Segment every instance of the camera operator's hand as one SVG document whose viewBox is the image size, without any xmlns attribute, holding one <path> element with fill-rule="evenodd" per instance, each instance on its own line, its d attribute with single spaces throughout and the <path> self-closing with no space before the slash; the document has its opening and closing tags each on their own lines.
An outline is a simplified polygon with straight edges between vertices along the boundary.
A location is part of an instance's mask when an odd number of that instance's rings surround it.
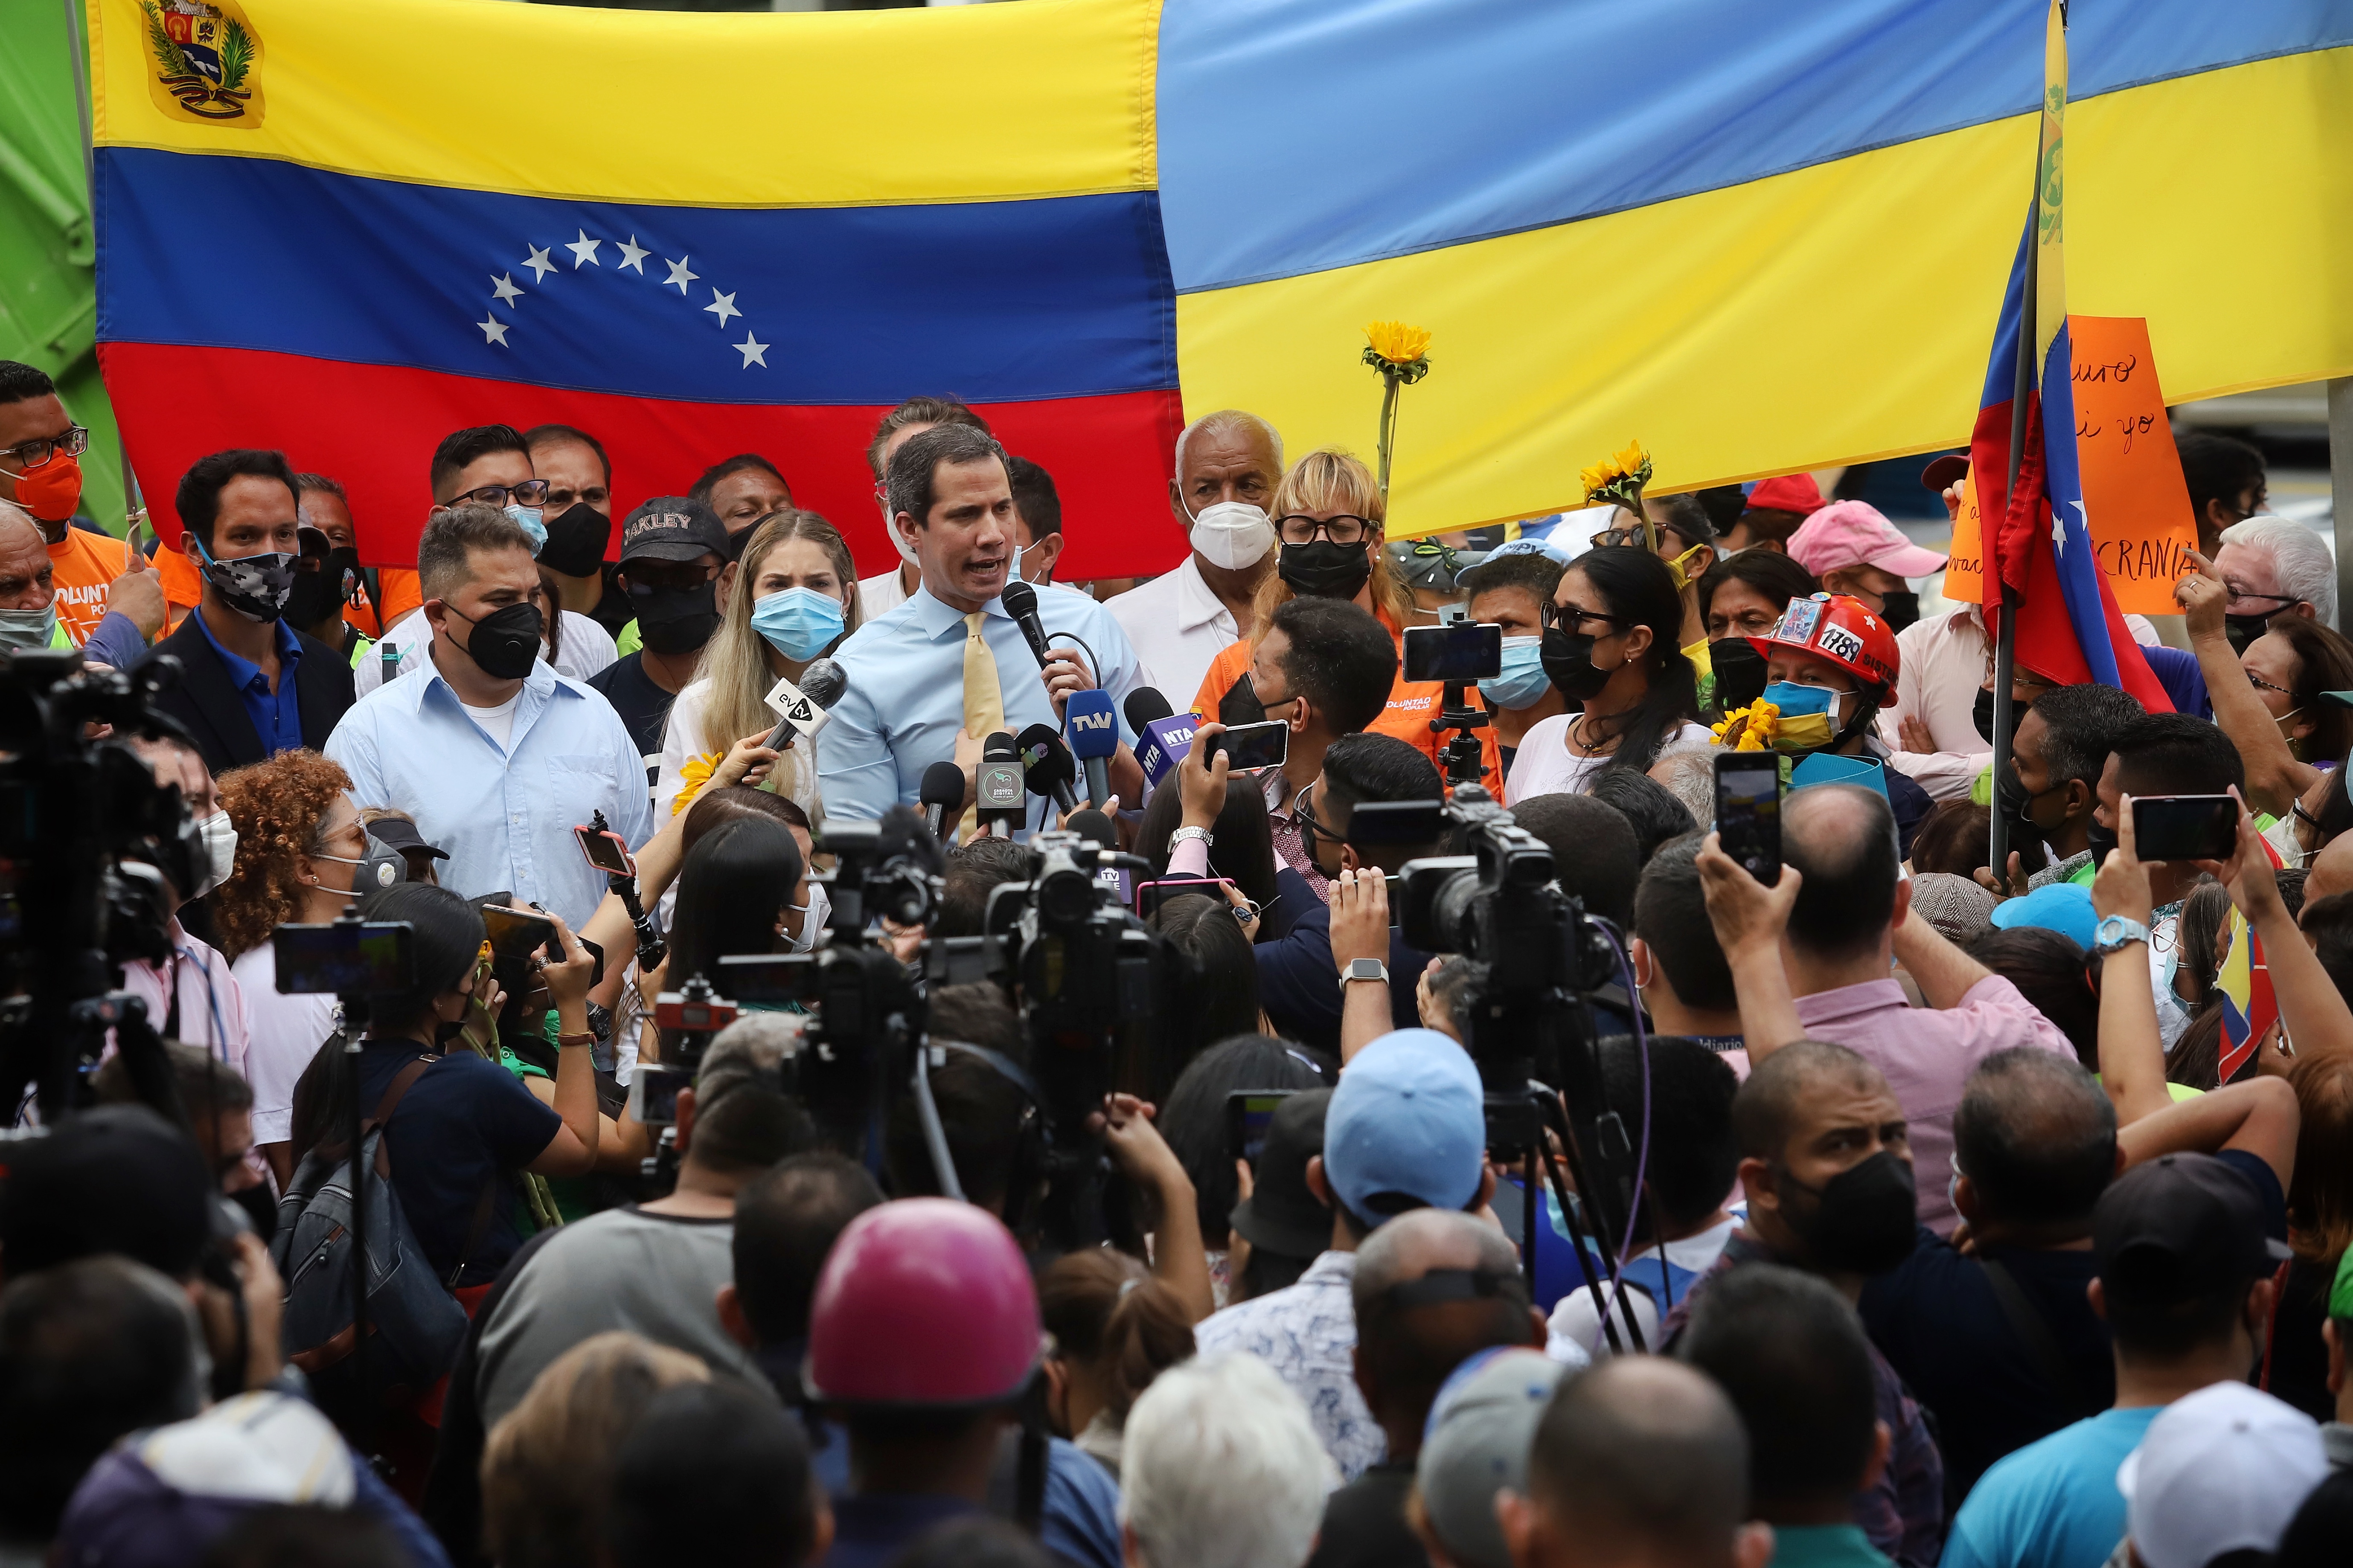
<svg viewBox="0 0 2353 1568">
<path fill-rule="evenodd" d="M 269 1254 L 267 1247 L 250 1231 L 240 1231 L 234 1239 L 235 1268 L 239 1279 L 247 1325 L 248 1344 L 245 1388 L 249 1392 L 262 1388 L 278 1377 L 283 1369 L 282 1321 L 286 1288 Z"/>
<path fill-rule="evenodd" d="M 713 788 L 740 784 L 754 787 L 765 782 L 772 766 L 783 753 L 764 744 L 768 731 L 738 741 L 714 768 L 708 786 Z"/>
<path fill-rule="evenodd" d="M 1154 1275 L 1179 1296 L 1197 1322 L 1214 1310 L 1214 1296 L 1199 1228 L 1195 1188 L 1183 1165 L 1154 1124 L 1155 1106 L 1132 1095 L 1117 1092 L 1105 1097 L 1103 1110 L 1089 1118 L 1089 1129 L 1101 1131 L 1115 1168 L 1154 1196 Z"/>
<path fill-rule="evenodd" d="M 1695 862 L 1702 880 L 1705 906 L 1722 948 L 1729 961 L 1745 952 L 1768 948 L 1777 953 L 1803 877 L 1793 866 L 1782 865 L 1778 882 L 1768 889 L 1721 849 L 1718 834 L 1710 832 Z"/>
<path fill-rule="evenodd" d="M 1227 800 L 1231 758 L 1221 750 L 1205 763 L 1213 738 L 1225 731 L 1225 725 L 1213 721 L 1202 724 L 1196 731 L 1191 750 L 1178 763 L 1178 780 L 1183 808 L 1180 826 L 1212 828 Z"/>
<path fill-rule="evenodd" d="M 1353 961 L 1366 958 L 1386 963 L 1390 952 L 1390 930 L 1386 878 L 1378 868 L 1345 869 L 1331 885 L 1330 942 L 1336 972 L 1344 974 Z"/>
<path fill-rule="evenodd" d="M 2115 914 L 2147 926 L 2152 919 L 2153 900 L 2147 865 L 2137 858 L 2132 796 L 2121 795 L 2117 813 L 2117 846 L 2097 869 L 2091 890 L 2095 914 L 2103 919 Z"/>
</svg>

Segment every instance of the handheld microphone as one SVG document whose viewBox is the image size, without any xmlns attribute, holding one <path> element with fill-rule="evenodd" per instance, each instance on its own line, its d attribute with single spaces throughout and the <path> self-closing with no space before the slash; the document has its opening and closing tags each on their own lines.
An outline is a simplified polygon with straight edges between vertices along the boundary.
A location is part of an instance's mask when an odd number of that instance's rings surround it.
<svg viewBox="0 0 2353 1568">
<path fill-rule="evenodd" d="M 965 782 L 962 769 L 955 763 L 944 761 L 931 764 L 922 777 L 918 797 L 923 806 L 926 824 L 936 839 L 943 837 L 955 826 L 965 803 Z"/>
<path fill-rule="evenodd" d="M 1108 763 L 1119 748 L 1118 719 L 1110 695 L 1097 688 L 1072 692 L 1066 701 L 1065 724 L 1069 747 L 1082 764 L 1090 805 L 1102 806 L 1109 798 Z"/>
<path fill-rule="evenodd" d="M 1018 746 L 1010 732 L 998 731 L 985 738 L 983 759 L 976 773 L 975 799 L 976 821 L 980 826 L 1001 826 L 1008 834 L 1020 826 L 1026 815 L 1027 790 Z"/>
<path fill-rule="evenodd" d="M 1077 773 L 1073 758 L 1059 734 L 1050 726 L 1041 722 L 1028 726 L 1018 738 L 1018 746 L 1029 794 L 1050 796 L 1066 815 L 1077 808 L 1073 786 Z"/>
<path fill-rule="evenodd" d="M 1124 715 L 1136 738 L 1136 756 L 1146 775 L 1148 788 L 1155 788 L 1191 751 L 1198 716 L 1190 712 L 1174 713 L 1167 700 L 1155 689 L 1144 686 L 1130 692 L 1124 703 Z"/>
<path fill-rule="evenodd" d="M 829 719 L 828 709 L 840 700 L 849 684 L 847 674 L 833 659 L 820 658 L 807 666 L 799 687 L 781 678 L 765 697 L 767 704 L 783 717 L 763 743 L 770 749 L 782 749 L 801 733 L 813 739 Z"/>
<path fill-rule="evenodd" d="M 1000 596 L 1002 606 L 1018 626 L 1041 668 L 1049 663 L 1049 643 L 1038 612 L 1038 595 L 1034 588 L 1025 581 L 1015 578 L 1008 583 Z"/>
<path fill-rule="evenodd" d="M 1106 814 L 1091 806 L 1070 814 L 1064 824 L 1065 828 L 1079 835 L 1096 850 L 1118 851 L 1119 846 L 1115 828 Z M 1131 900 L 1130 873 L 1112 866 L 1101 866 L 1095 871 L 1096 884 L 1124 904 Z"/>
</svg>

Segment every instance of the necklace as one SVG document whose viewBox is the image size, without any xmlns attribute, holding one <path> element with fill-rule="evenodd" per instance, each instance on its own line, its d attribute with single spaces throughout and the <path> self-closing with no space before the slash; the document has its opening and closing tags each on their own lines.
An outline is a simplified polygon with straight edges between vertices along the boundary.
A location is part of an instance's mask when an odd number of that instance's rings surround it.
<svg viewBox="0 0 2353 1568">
<path fill-rule="evenodd" d="M 1590 728 L 1599 728 L 1600 721 L 1588 712 L 1582 712 L 1573 720 L 1567 737 L 1570 743 L 1580 754 L 1589 757 L 1602 753 L 1605 748 L 1613 746 L 1620 736 L 1613 730 L 1588 740 L 1584 732 Z"/>
</svg>

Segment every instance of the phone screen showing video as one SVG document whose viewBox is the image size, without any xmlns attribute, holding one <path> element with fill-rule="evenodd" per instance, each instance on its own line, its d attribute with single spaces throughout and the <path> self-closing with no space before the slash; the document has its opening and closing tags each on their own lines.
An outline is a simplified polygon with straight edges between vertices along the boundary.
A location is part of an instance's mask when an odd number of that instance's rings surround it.
<svg viewBox="0 0 2353 1568">
<path fill-rule="evenodd" d="M 1720 753 L 1715 761 L 1716 827 L 1722 849 L 1760 883 L 1769 886 L 1778 881 L 1781 862 L 1779 766 L 1777 753 Z"/>
</svg>

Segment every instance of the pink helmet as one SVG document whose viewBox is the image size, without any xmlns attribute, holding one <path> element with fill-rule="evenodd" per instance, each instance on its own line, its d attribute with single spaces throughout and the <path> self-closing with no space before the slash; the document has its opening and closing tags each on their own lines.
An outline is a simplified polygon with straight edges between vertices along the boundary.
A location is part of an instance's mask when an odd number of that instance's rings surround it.
<svg viewBox="0 0 2353 1568">
<path fill-rule="evenodd" d="M 813 1297 L 804 1383 L 810 1398 L 827 1404 L 907 1407 L 975 1407 L 1007 1403 L 1022 1394 L 1040 1363 L 1043 1340 L 1040 1314 L 1029 1270 L 1010 1231 L 989 1212 L 965 1203 L 926 1196 L 885 1203 L 860 1215 L 842 1232 L 826 1260 Z"/>
</svg>

